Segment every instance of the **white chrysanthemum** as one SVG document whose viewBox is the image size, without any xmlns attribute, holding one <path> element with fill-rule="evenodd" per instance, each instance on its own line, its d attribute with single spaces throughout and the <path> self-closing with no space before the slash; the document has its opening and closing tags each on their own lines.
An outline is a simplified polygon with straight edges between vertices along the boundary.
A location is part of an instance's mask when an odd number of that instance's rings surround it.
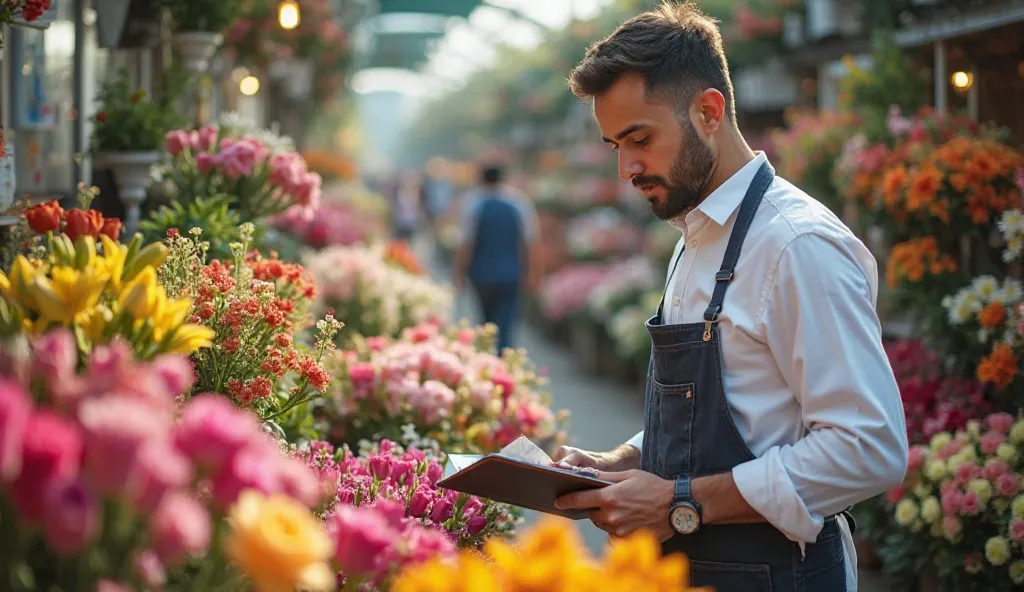
<svg viewBox="0 0 1024 592">
<path fill-rule="evenodd" d="M 983 302 L 988 302 L 1000 287 L 998 281 L 994 276 L 988 275 L 983 275 L 975 278 L 972 282 L 971 287 L 977 297 Z"/>
<path fill-rule="evenodd" d="M 1019 280 L 1009 278 L 1004 280 L 1002 287 L 993 295 L 993 300 L 997 300 L 1006 305 L 1012 305 L 1020 301 L 1024 293 L 1024 288 Z"/>
</svg>

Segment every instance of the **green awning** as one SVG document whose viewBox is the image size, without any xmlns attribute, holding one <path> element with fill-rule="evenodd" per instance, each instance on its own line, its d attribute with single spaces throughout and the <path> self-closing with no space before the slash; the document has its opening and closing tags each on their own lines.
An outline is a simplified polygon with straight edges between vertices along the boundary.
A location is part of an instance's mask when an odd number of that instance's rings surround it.
<svg viewBox="0 0 1024 592">
<path fill-rule="evenodd" d="M 475 8 L 481 4 L 481 0 L 379 0 L 379 14 L 394 13 L 417 13 L 467 17 Z"/>
<path fill-rule="evenodd" d="M 372 49 L 362 62 L 363 67 L 370 68 L 388 68 L 413 69 L 426 60 L 430 41 L 440 38 L 442 34 L 438 32 L 403 32 L 399 33 L 376 33 Z"/>
</svg>

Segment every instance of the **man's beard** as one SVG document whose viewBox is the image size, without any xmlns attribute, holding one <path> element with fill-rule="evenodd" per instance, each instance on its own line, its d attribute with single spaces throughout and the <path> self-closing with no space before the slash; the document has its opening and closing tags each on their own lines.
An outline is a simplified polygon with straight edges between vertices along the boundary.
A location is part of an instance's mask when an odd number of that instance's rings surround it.
<svg viewBox="0 0 1024 592">
<path fill-rule="evenodd" d="M 663 220 L 671 220 L 690 211 L 700 203 L 709 184 L 715 165 L 714 155 L 698 134 L 692 123 L 686 121 L 682 142 L 670 168 L 668 180 L 655 175 L 639 175 L 633 178 L 634 186 L 654 185 L 665 187 L 665 197 L 661 200 L 655 198 L 649 201 L 652 214 Z"/>
</svg>

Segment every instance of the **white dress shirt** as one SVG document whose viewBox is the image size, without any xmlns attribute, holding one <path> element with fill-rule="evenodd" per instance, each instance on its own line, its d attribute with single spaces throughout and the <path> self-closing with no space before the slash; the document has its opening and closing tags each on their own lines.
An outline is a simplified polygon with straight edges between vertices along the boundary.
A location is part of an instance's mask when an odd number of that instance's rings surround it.
<svg viewBox="0 0 1024 592">
<path fill-rule="evenodd" d="M 745 501 L 790 539 L 801 544 L 815 542 L 825 518 L 903 482 L 908 451 L 904 414 L 898 388 L 881 341 L 881 327 L 876 313 L 877 267 L 871 252 L 829 209 L 777 176 L 767 191 L 751 225 L 718 319 L 723 359 L 723 386 L 735 426 L 756 459 L 733 468 L 732 475 Z M 684 217 L 671 222 L 683 235 L 674 252 L 673 263 L 685 243 L 685 250 L 667 286 L 663 311 L 665 325 L 702 322 L 740 205 L 749 186 L 766 157 L 762 152 Z M 856 555 L 846 521 L 840 516 L 847 568 L 848 590 L 856 590 Z M 641 448 L 643 431 L 628 442 Z"/>
</svg>

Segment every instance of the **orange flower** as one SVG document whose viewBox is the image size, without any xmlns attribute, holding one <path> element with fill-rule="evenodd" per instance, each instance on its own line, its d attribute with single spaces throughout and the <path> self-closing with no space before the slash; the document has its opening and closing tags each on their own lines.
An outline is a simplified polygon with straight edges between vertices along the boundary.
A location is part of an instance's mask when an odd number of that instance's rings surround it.
<svg viewBox="0 0 1024 592">
<path fill-rule="evenodd" d="M 896 206 L 899 201 L 902 194 L 906 188 L 908 181 L 908 176 L 906 168 L 902 165 L 898 165 L 885 172 L 882 182 L 882 188 L 884 200 L 887 207 L 892 208 Z"/>
<path fill-rule="evenodd" d="M 891 287 L 896 287 L 903 281 L 914 283 L 922 281 L 926 275 L 936 275 L 955 272 L 957 268 L 956 260 L 952 256 L 940 252 L 935 237 L 926 236 L 899 243 L 893 246 L 887 265 L 886 282 Z"/>
<path fill-rule="evenodd" d="M 45 203 L 36 205 L 26 209 L 25 214 L 26 220 L 30 228 L 38 234 L 45 234 L 59 229 L 61 220 L 64 213 L 58 201 L 54 200 Z"/>
<path fill-rule="evenodd" d="M 103 218 L 101 212 L 94 210 L 87 210 L 73 209 L 66 212 L 66 222 L 64 233 L 74 242 L 78 237 L 86 235 L 97 237 L 103 225 Z"/>
<path fill-rule="evenodd" d="M 1008 344 L 1000 343 L 995 346 L 990 355 L 982 359 L 977 368 L 977 379 L 983 383 L 990 383 L 1001 389 L 1007 387 L 1017 375 L 1019 367 L 1019 361 Z"/>
<path fill-rule="evenodd" d="M 982 327 L 988 329 L 993 329 L 1003 324 L 1006 318 L 1006 312 L 1005 307 L 1001 301 L 993 301 L 984 307 L 978 314 L 978 320 Z"/>
<path fill-rule="evenodd" d="M 932 203 L 935 199 L 936 195 L 942 184 L 943 174 L 933 165 L 929 163 L 923 166 L 911 177 L 906 206 L 909 211 L 919 211 Z"/>
</svg>

